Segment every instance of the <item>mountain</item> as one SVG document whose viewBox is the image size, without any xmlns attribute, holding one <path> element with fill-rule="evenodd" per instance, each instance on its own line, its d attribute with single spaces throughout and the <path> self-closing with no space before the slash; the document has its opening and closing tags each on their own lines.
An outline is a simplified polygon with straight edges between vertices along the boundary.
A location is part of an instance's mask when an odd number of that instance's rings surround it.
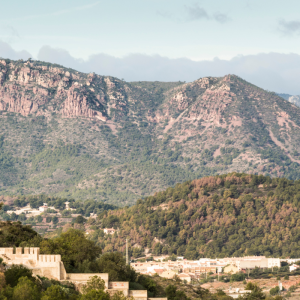
<svg viewBox="0 0 300 300">
<path fill-rule="evenodd" d="M 276 94 L 286 100 L 289 100 L 290 97 L 292 97 L 292 95 L 283 93 L 278 93 Z"/>
<path fill-rule="evenodd" d="M 123 208 L 102 213 L 99 217 L 98 226 L 93 226 L 94 232 L 89 232 L 89 238 L 93 239 L 105 252 L 116 251 L 125 251 L 125 240 L 129 239 L 130 251 L 134 257 L 141 257 L 144 253 L 178 255 L 193 260 L 202 257 L 238 257 L 252 255 L 262 255 L 274 257 L 300 257 L 299 241 L 300 235 L 300 180 L 293 181 L 282 178 L 273 178 L 257 175 L 233 173 L 229 174 L 207 177 L 179 184 L 174 187 L 137 201 L 137 204 L 129 208 Z M 111 227 L 119 228 L 118 234 L 112 235 L 106 235 L 98 228 Z"/>
<path fill-rule="evenodd" d="M 20 194 L 45 194 L 78 199 L 96 199 L 118 205 L 132 205 L 138 199 L 181 182 L 205 176 L 233 172 L 259 173 L 274 176 L 284 176 L 290 179 L 300 179 L 299 157 L 300 135 L 300 109 L 277 95 L 255 86 L 234 75 L 201 78 L 191 83 L 177 82 L 126 82 L 113 77 L 82 73 L 61 66 L 39 61 L 15 61 L 0 58 L 0 193 L 13 195 Z"/>
</svg>

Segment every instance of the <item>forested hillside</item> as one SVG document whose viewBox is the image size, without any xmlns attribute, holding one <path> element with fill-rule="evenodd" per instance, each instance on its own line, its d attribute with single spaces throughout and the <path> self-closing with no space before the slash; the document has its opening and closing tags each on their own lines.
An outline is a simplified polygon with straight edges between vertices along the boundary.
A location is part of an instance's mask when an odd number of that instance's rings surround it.
<svg viewBox="0 0 300 300">
<path fill-rule="evenodd" d="M 257 255 L 263 255 L 277 257 L 300 257 L 300 181 L 293 181 L 283 178 L 273 178 L 262 176 L 234 173 L 204 178 L 186 182 L 138 201 L 133 207 L 101 213 L 97 226 L 93 225 L 94 232 L 89 235 L 105 252 L 116 251 L 124 251 L 125 239 L 129 239 L 131 246 L 131 252 L 134 257 L 142 256 L 145 251 L 155 254 L 183 255 L 188 259 L 196 259 L 202 257 L 219 257 Z M 119 228 L 119 232 L 114 235 L 105 235 L 99 227 L 112 227 Z"/>
</svg>

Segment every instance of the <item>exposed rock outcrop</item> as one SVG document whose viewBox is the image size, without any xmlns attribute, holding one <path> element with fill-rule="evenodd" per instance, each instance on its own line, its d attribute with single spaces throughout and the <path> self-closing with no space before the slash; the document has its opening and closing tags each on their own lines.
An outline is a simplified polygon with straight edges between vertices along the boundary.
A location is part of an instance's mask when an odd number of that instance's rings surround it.
<svg viewBox="0 0 300 300">
<path fill-rule="evenodd" d="M 96 118 L 103 121 L 107 120 L 105 108 L 105 93 L 106 85 L 102 77 L 94 74 L 85 74 L 73 71 L 67 71 L 63 68 L 49 66 L 45 63 L 37 62 L 24 62 L 20 61 L 0 60 L 0 110 L 5 111 L 19 113 L 25 116 L 39 111 L 39 115 L 47 112 L 47 110 L 58 113 L 65 117 L 81 117 Z M 95 88 L 91 87 L 93 84 Z"/>
</svg>

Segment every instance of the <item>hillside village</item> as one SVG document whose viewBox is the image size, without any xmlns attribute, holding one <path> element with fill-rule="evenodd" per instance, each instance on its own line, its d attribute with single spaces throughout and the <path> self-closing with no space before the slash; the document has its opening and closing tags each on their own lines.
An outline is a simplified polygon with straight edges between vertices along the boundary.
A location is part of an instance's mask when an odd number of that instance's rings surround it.
<svg viewBox="0 0 300 300">
<path fill-rule="evenodd" d="M 233 274 L 256 268 L 254 267 L 271 269 L 273 268 L 281 268 L 281 261 L 295 262 L 300 261 L 300 259 L 284 260 L 277 258 L 267 258 L 264 256 L 251 256 L 247 257 L 232 257 L 220 259 L 216 259 L 202 258 L 196 261 L 187 260 L 182 258 L 175 261 L 170 260 L 164 261 L 168 257 L 154 257 L 155 261 L 143 262 L 134 262 L 130 265 L 138 272 L 144 274 L 152 275 L 157 274 L 162 277 L 169 278 L 173 278 L 176 274 L 182 280 L 189 282 L 193 280 L 198 280 L 209 274 L 213 275 L 227 274 Z"/>
<path fill-rule="evenodd" d="M 24 207 L 15 207 L 14 210 L 9 210 L 5 212 L 12 218 L 17 218 L 22 220 L 23 215 L 23 223 L 26 224 L 26 220 L 34 219 L 38 222 L 31 227 L 41 233 L 51 232 L 58 228 L 63 226 L 68 223 L 72 223 L 72 219 L 82 215 L 81 214 L 71 213 L 77 210 L 69 207 L 69 203 L 68 201 L 63 204 L 65 204 L 65 208 L 63 211 L 65 216 L 61 213 L 59 209 L 57 209 L 53 206 L 49 206 L 45 203 L 37 208 L 32 208 L 29 204 Z M 93 213 L 91 213 L 91 217 L 93 217 Z"/>
<path fill-rule="evenodd" d="M 200 283 L 202 287 L 207 289 L 211 292 L 217 292 L 220 288 L 228 295 L 235 298 L 248 292 L 245 288 L 245 283 L 250 282 L 254 282 L 264 289 L 264 292 L 269 293 L 271 289 L 279 287 L 282 291 L 293 291 L 295 295 L 300 296 L 300 258 L 291 259 L 269 258 L 261 256 L 232 257 L 217 259 L 202 258 L 196 261 L 187 260 L 182 257 L 174 257 L 162 256 L 154 256 L 152 261 L 148 261 L 144 262 L 145 259 L 137 260 L 131 263 L 132 268 L 141 274 L 153 276 L 158 276 L 162 278 L 169 279 L 178 280 L 187 284 L 191 284 L 196 285 Z"/>
<path fill-rule="evenodd" d="M 66 199 L 59 199 L 51 200 L 51 198 L 40 199 L 43 197 L 33 197 L 34 201 L 24 200 L 24 199 L 20 201 L 18 197 L 1 196 L 0 199 L 0 203 L 4 204 L 0 213 L 0 220 L 7 221 L 19 221 L 23 224 L 32 226 L 32 228 L 41 234 L 51 233 L 60 228 L 64 227 L 65 225 L 73 223 L 82 224 L 89 219 L 94 221 L 97 217 L 97 213 L 103 211 L 94 207 L 89 211 L 90 206 L 86 209 L 82 204 L 75 208 L 71 206 L 76 202 L 71 200 L 71 202 Z M 103 228 L 104 232 L 108 234 L 113 234 L 116 230 L 112 228 Z M 103 205 L 109 209 L 114 209 L 114 206 L 108 205 Z M 92 207 L 96 202 L 92 200 Z M 88 225 L 86 229 L 88 234 Z M 101 203 L 97 205 L 101 205 Z"/>
<path fill-rule="evenodd" d="M 271 258 L 267 258 L 264 256 L 232 257 L 217 259 L 202 258 L 196 261 L 187 260 L 182 257 L 177 257 L 177 259 L 170 260 L 170 257 L 164 256 L 160 256 L 158 257 L 153 257 L 152 261 L 143 262 L 142 260 L 137 260 L 131 263 L 131 266 L 138 272 L 142 274 L 152 275 L 159 275 L 160 277 L 172 279 L 176 276 L 183 281 L 189 282 L 196 282 L 208 277 L 208 275 L 214 276 L 217 275 L 219 277 L 227 274 L 230 275 L 240 273 L 249 274 L 247 273 L 256 268 L 264 269 L 268 269 L 272 272 L 280 270 L 283 264 L 284 265 L 289 267 L 284 270 L 291 273 L 296 270 L 300 271 L 299 267 L 296 263 L 300 262 L 300 258 L 289 259 Z"/>
</svg>

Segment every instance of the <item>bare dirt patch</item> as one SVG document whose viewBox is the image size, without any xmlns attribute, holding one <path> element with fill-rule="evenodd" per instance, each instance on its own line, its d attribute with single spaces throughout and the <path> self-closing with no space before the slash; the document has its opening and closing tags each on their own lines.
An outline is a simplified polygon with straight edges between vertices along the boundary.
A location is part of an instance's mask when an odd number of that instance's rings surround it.
<svg viewBox="0 0 300 300">
<path fill-rule="evenodd" d="M 269 130 L 269 133 L 272 140 L 276 145 L 280 147 L 291 160 L 291 161 L 296 162 L 300 164 L 300 160 L 297 160 L 292 157 L 291 156 L 288 152 L 288 151 L 282 143 L 276 138 L 271 130 Z"/>
</svg>

